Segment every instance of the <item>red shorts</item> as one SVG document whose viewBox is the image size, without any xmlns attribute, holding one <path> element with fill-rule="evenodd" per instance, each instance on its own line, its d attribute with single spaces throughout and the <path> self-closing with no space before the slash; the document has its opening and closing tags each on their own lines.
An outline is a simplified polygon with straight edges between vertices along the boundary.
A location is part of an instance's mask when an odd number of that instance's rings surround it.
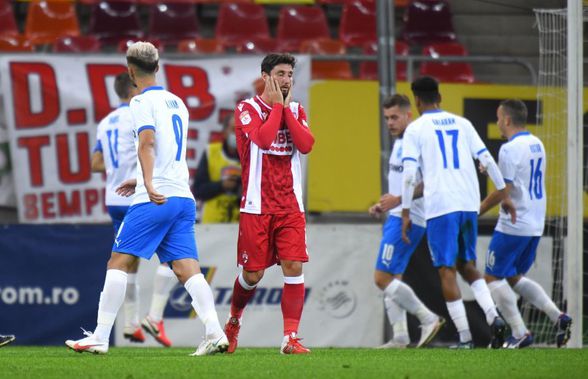
<svg viewBox="0 0 588 379">
<path fill-rule="evenodd" d="M 284 260 L 307 262 L 309 258 L 306 246 L 305 213 L 296 213 L 275 215 L 267 214 L 258 215 L 245 213 L 241 213 L 239 223 L 239 233 L 237 249 L 237 262 L 247 271 L 258 271 L 269 267 Z"/>
</svg>

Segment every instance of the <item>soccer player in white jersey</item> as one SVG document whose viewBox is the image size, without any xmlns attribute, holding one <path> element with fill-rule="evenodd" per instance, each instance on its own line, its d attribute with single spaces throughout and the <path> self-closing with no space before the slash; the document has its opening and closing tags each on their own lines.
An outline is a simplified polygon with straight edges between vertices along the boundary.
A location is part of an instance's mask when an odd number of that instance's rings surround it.
<svg viewBox="0 0 588 379">
<path fill-rule="evenodd" d="M 517 217 L 515 224 L 501 208 L 499 218 L 486 256 L 486 280 L 498 308 L 512 330 L 512 336 L 504 343 L 507 348 L 522 348 L 532 344 L 533 338 L 524 323 L 516 303 L 516 297 L 511 288 L 536 307 L 546 313 L 557 328 L 556 343 L 558 347 L 564 346 L 570 338 L 572 319 L 558 308 L 538 283 L 524 276 L 531 267 L 535 259 L 537 247 L 544 228 L 546 208 L 545 176 L 547 163 L 545 150 L 541 140 L 526 130 L 527 108 L 521 100 L 510 99 L 501 102 L 497 110 L 498 127 L 503 137 L 509 140 L 499 150 L 499 167 L 506 183 L 506 189 L 516 208 Z M 494 192 L 486 197 L 480 206 L 480 216 L 500 202 L 500 194 Z"/>
<path fill-rule="evenodd" d="M 389 321 L 393 328 L 393 338 L 379 348 L 405 348 L 410 342 L 406 318 L 407 311 L 416 316 L 421 323 L 421 335 L 417 347 L 425 346 L 432 340 L 446 321 L 432 312 L 422 303 L 411 288 L 401 280 L 413 253 L 424 235 L 426 224 L 424 214 L 424 206 L 422 198 L 414 201 L 411 210 L 411 217 L 413 221 L 413 226 L 409 232 L 409 237 L 412 243 L 408 244 L 402 241 L 401 228 L 401 206 L 400 202 L 402 190 L 402 144 L 404 131 L 411 120 L 410 101 L 405 95 L 397 94 L 385 99 L 383 103 L 383 112 L 386 123 L 391 135 L 396 137 L 389 161 L 388 186 L 388 193 L 382 195 L 379 202 L 369 208 L 369 213 L 374 216 L 379 216 L 386 211 L 389 215 L 383 228 L 383 234 L 376 264 L 374 278 L 376 286 L 384 292 L 384 302 Z M 420 194 L 414 196 L 422 197 L 422 185 L 417 190 Z"/>
<path fill-rule="evenodd" d="M 115 77 L 114 87 L 120 101 L 119 107 L 106 116 L 99 124 L 97 128 L 97 140 L 92 157 L 92 171 L 106 173 L 106 195 L 105 203 L 113 223 L 115 236 L 133 199 L 116 193 L 116 188 L 125 181 L 136 176 L 137 156 L 133 132 L 133 121 L 129 106 L 130 100 L 139 93 L 137 89 L 133 84 L 128 73 L 124 72 Z M 144 342 L 145 338 L 141 326 L 160 343 L 167 347 L 171 346 L 171 342 L 165 332 L 163 321 L 163 313 L 169 297 L 170 292 L 177 282 L 175 275 L 168 265 L 163 264 L 157 269 L 153 284 L 153 294 L 149 314 L 139 324 L 139 288 L 137 280 L 138 260 L 136 265 L 130 268 L 127 279 L 127 286 L 124 304 L 125 323 L 123 337 L 133 342 Z"/>
<path fill-rule="evenodd" d="M 118 193 L 123 195 L 135 192 L 132 204 L 125 216 L 114 242 L 112 255 L 108 263 L 104 287 L 100 297 L 97 324 L 94 333 L 86 332 L 87 337 L 76 341 L 67 339 L 66 345 L 75 351 L 104 354 L 108 351 L 110 334 L 117 314 L 124 300 L 129 270 L 139 258 L 150 259 L 156 250 L 161 263 L 168 263 L 191 297 L 193 307 L 205 326 L 206 336 L 193 355 L 208 355 L 226 351 L 228 347 L 228 341 L 219 323 L 212 292 L 199 267 L 193 227 L 195 222 L 195 202 L 188 183 L 189 175 L 186 160 L 186 146 L 188 122 L 188 110 L 180 98 L 156 85 L 155 75 L 159 68 L 159 56 L 156 48 L 149 42 L 136 42 L 128 48 L 126 57 L 130 77 L 141 92 L 131 100 L 130 108 L 134 123 L 134 131 L 136 135 L 138 160 L 136 182 L 128 181 L 119 187 Z"/>
<path fill-rule="evenodd" d="M 478 159 L 485 168 L 503 199 L 505 185 L 497 165 L 471 123 L 464 118 L 439 109 L 441 98 L 436 80 L 430 77 L 423 77 L 414 81 L 411 87 L 421 116 L 407 127 L 403 140 L 403 157 L 402 232 L 405 243 L 413 243 L 407 236 L 411 223 L 410 211 L 412 206 L 418 164 L 422 169 L 424 187 L 425 217 L 427 221 L 427 236 L 433 264 L 439 271 L 443 293 L 449 313 L 459 333 L 460 342 L 457 348 L 473 348 L 473 343 L 464 305 L 457 282 L 456 271 L 469 283 L 477 301 L 484 312 L 492 333 L 491 347 L 500 348 L 504 341 L 505 323 L 498 315 L 485 281 L 475 266 L 476 254 L 477 222 L 480 200 L 479 185 L 473 159 Z"/>
</svg>

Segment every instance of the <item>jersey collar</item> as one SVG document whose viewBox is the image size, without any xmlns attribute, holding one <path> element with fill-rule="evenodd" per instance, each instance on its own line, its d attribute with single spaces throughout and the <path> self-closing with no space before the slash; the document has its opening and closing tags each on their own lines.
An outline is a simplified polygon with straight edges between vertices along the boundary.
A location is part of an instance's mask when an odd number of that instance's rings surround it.
<svg viewBox="0 0 588 379">
<path fill-rule="evenodd" d="M 258 94 L 255 98 L 256 102 L 257 102 L 261 105 L 271 111 L 272 107 L 262 100 L 260 96 Z"/>
<path fill-rule="evenodd" d="M 512 136 L 510 136 L 512 137 L 508 140 L 511 141 L 520 136 L 526 135 L 530 135 L 530 132 L 528 131 L 522 131 L 517 133 Z"/>
<path fill-rule="evenodd" d="M 151 86 L 146 88 L 141 92 L 144 93 L 151 90 L 161 90 L 165 89 L 161 86 Z"/>
<path fill-rule="evenodd" d="M 120 103 L 118 107 L 118 108 L 127 107 L 129 106 L 129 103 L 128 103 L 122 102 L 124 103 Z"/>
<path fill-rule="evenodd" d="M 427 110 L 422 113 L 423 114 L 427 114 L 438 113 L 445 112 L 441 109 L 430 109 L 432 110 Z"/>
</svg>

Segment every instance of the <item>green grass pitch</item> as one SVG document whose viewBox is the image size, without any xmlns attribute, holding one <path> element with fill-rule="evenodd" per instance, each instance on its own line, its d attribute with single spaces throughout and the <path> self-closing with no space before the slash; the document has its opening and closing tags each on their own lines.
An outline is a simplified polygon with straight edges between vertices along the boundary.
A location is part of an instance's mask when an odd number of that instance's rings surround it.
<svg viewBox="0 0 588 379">
<path fill-rule="evenodd" d="M 464 379 L 485 378 L 513 379 L 520 378 L 588 378 L 588 349 L 559 349 L 490 350 L 482 349 L 471 350 L 427 349 L 390 350 L 323 348 L 313 349 L 312 354 L 305 356 L 284 356 L 279 354 L 278 348 L 266 349 L 239 348 L 234 354 L 203 357 L 188 356 L 194 349 L 174 348 L 112 348 L 106 356 L 76 353 L 64 347 L 27 347 L 9 346 L 0 349 L 0 378 L 85 378 L 116 378 L 129 379 L 152 378 L 189 378 L 193 379 L 212 378 L 246 378 L 253 379 L 270 378 L 274 379 L 291 378 L 299 379 L 310 378 L 397 378 L 401 379 L 432 378 Z"/>
</svg>

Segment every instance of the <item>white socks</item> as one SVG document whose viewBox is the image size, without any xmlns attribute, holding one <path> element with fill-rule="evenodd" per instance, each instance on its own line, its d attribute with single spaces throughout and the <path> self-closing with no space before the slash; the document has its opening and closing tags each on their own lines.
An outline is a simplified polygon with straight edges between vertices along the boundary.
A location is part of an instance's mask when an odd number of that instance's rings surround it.
<svg viewBox="0 0 588 379">
<path fill-rule="evenodd" d="M 459 334 L 460 342 L 468 342 L 472 341 L 472 336 L 470 331 L 466 313 L 464 304 L 461 298 L 460 299 L 452 302 L 446 302 L 448 312 L 454 323 Z"/>
<path fill-rule="evenodd" d="M 219 323 L 217 313 L 215 307 L 213 295 L 210 287 L 201 273 L 189 278 L 184 285 L 187 291 L 190 295 L 192 299 L 192 305 L 198 316 L 205 325 L 207 338 L 217 338 L 223 335 L 224 333 Z"/>
<path fill-rule="evenodd" d="M 406 344 L 410 343 L 410 339 L 408 333 L 407 321 L 406 316 L 406 311 L 402 308 L 386 294 L 384 296 L 384 303 L 387 314 L 389 321 L 393 328 L 393 340 L 397 342 Z"/>
<path fill-rule="evenodd" d="M 437 316 L 432 312 L 420 301 L 411 288 L 400 280 L 394 279 L 386 288 L 383 292 L 388 296 L 405 310 L 417 317 L 422 324 L 429 324 L 437 320 Z"/>
<path fill-rule="evenodd" d="M 98 340 L 104 342 L 108 342 L 110 335 L 113 326 L 118 312 L 124 301 L 127 283 L 127 273 L 120 270 L 109 269 L 111 270 L 107 270 L 103 290 L 101 293 L 98 312 L 97 325 L 96 329 L 94 333 Z"/>
<path fill-rule="evenodd" d="M 153 284 L 153 292 L 150 309 L 148 314 L 151 320 L 158 322 L 162 320 L 164 311 L 170 295 L 171 291 L 178 281 L 176 276 L 173 271 L 166 265 L 160 265 L 157 269 Z"/>
<path fill-rule="evenodd" d="M 139 290 L 139 286 L 137 282 L 137 273 L 127 273 L 127 282 L 126 293 L 123 306 L 124 307 L 125 323 L 125 333 L 133 333 L 135 329 L 139 327 L 139 300 L 138 296 Z"/>
<path fill-rule="evenodd" d="M 545 312 L 553 323 L 557 322 L 558 319 L 562 312 L 561 312 L 539 284 L 532 280 L 525 277 L 521 277 L 517 284 L 512 288 L 527 301 L 531 302 L 535 307 Z"/>
<path fill-rule="evenodd" d="M 485 314 L 488 325 L 492 325 L 496 317 L 499 317 L 489 289 L 484 279 L 478 279 L 471 284 L 471 288 L 474 294 L 475 299 L 484 312 Z"/>
<path fill-rule="evenodd" d="M 520 312 L 517 306 L 517 301 L 516 296 L 505 279 L 491 282 L 488 285 L 497 307 L 500 311 L 506 322 L 508 323 L 512 330 L 513 336 L 518 339 L 523 337 L 528 331 L 521 316 Z"/>
</svg>

